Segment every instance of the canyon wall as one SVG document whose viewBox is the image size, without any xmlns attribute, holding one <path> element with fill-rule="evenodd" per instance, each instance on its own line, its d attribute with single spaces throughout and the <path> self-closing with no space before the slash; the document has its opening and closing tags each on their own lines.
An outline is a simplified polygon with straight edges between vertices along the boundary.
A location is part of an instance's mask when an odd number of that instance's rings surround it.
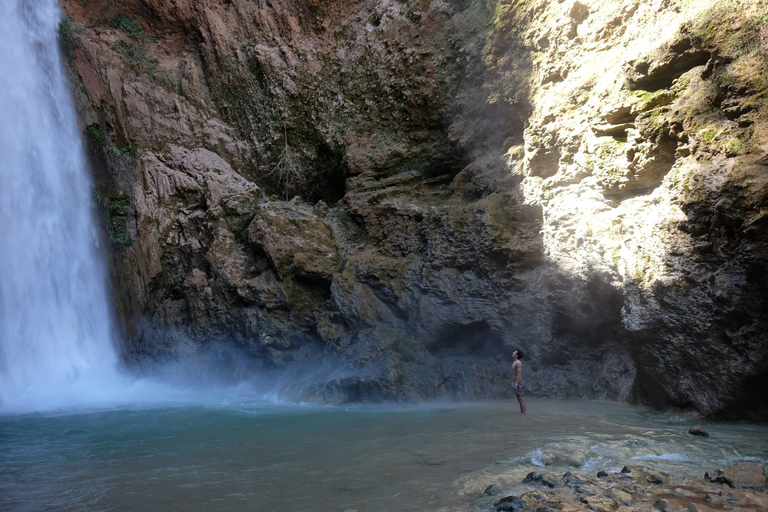
<svg viewBox="0 0 768 512">
<path fill-rule="evenodd" d="M 768 269 L 768 135 L 766 125 L 768 2 L 660 0 L 649 1 L 367 0 L 245 1 L 63 0 L 62 43 L 95 175 L 94 197 L 111 250 L 111 272 L 126 364 L 139 368 L 234 346 L 262 372 L 295 372 L 306 376 L 292 392 L 298 398 L 331 402 L 512 396 L 510 352 L 523 350 L 529 391 L 536 396 L 611 398 L 664 407 L 693 408 L 712 417 L 768 419 Z"/>
</svg>

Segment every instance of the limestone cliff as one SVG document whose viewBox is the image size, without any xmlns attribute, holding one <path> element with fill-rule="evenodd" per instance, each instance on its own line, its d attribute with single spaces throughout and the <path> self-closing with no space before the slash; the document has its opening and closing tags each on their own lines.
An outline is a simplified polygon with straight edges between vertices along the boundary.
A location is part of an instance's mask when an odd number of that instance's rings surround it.
<svg viewBox="0 0 768 512">
<path fill-rule="evenodd" d="M 62 41 L 96 177 L 94 196 L 112 246 L 112 281 L 126 338 L 124 356 L 128 364 L 194 355 L 217 341 L 238 345 L 268 369 L 317 367 L 297 392 L 302 397 L 331 401 L 511 396 L 510 351 L 524 350 L 529 390 L 539 396 L 607 397 L 664 407 L 691 407 L 710 416 L 768 419 L 768 270 L 768 139 L 765 102 L 768 89 L 768 1 L 727 1 L 359 0 L 255 1 L 63 0 Z"/>
</svg>

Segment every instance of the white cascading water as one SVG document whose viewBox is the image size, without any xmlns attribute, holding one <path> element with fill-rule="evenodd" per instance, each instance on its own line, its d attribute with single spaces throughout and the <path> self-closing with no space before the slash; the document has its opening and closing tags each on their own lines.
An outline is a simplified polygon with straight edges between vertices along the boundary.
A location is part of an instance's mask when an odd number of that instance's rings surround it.
<svg viewBox="0 0 768 512">
<path fill-rule="evenodd" d="M 99 382 L 117 380 L 118 358 L 111 337 L 110 302 L 105 269 L 98 250 L 98 238 L 92 213 L 91 186 L 68 84 L 62 70 L 57 38 L 61 14 L 57 0 L 1 0 L 0 5 L 0 32 L 4 35 L 0 58 L 0 256 L 0 410 L 33 410 L 88 402 L 101 392 Z"/>
</svg>

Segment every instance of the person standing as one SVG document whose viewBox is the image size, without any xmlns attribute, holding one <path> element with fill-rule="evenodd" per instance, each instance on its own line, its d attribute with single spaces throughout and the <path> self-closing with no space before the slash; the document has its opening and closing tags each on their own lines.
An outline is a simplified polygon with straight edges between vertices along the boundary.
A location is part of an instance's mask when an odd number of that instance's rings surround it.
<svg viewBox="0 0 768 512">
<path fill-rule="evenodd" d="M 512 354 L 514 361 L 512 368 L 513 370 L 513 376 L 515 393 L 520 406 L 521 413 L 526 415 L 526 405 L 524 395 L 525 385 L 523 379 L 523 366 L 521 360 L 523 357 L 523 353 L 519 350 L 515 350 Z"/>
</svg>

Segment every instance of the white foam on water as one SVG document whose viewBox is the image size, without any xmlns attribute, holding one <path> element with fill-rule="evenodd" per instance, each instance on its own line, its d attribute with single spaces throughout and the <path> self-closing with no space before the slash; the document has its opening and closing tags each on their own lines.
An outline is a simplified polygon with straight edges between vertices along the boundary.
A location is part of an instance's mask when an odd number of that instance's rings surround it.
<svg viewBox="0 0 768 512">
<path fill-rule="evenodd" d="M 545 467 L 546 464 L 542 461 L 543 456 L 543 452 L 539 447 L 524 456 L 522 460 L 528 461 L 534 465 L 541 467 Z"/>
<path fill-rule="evenodd" d="M 648 454 L 638 455 L 630 457 L 631 460 L 662 461 L 677 462 L 692 462 L 693 459 L 685 455 L 677 453 L 666 453 L 664 454 Z"/>
</svg>

